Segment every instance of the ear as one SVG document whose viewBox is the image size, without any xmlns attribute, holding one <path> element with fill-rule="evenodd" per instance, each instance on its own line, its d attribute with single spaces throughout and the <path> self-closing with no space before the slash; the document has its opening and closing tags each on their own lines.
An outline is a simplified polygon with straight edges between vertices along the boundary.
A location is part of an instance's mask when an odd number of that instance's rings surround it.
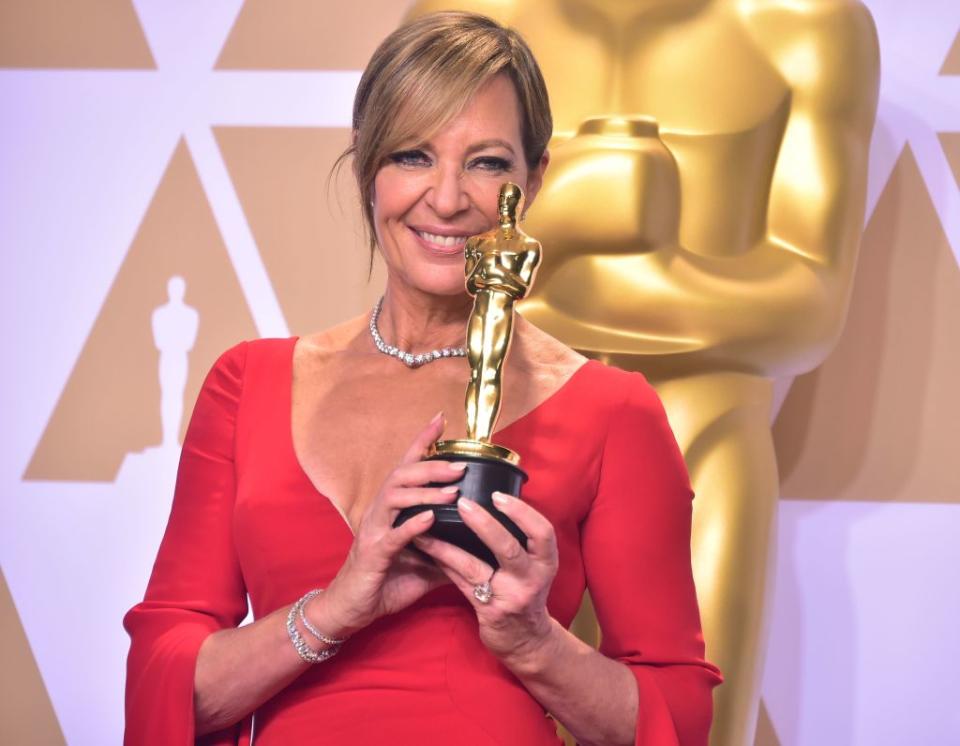
<svg viewBox="0 0 960 746">
<path fill-rule="evenodd" d="M 543 183 L 544 174 L 549 163 L 550 157 L 549 151 L 545 150 L 538 164 L 529 171 L 528 175 L 526 188 L 524 191 L 524 214 L 528 211 L 532 205 Z"/>
</svg>

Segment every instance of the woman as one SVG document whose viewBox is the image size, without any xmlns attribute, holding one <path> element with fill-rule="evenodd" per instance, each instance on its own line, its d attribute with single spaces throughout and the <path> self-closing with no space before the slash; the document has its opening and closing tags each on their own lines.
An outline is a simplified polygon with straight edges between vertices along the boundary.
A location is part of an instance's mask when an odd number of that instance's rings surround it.
<svg viewBox="0 0 960 746">
<path fill-rule="evenodd" d="M 718 671 L 704 660 L 689 554 L 691 494 L 682 461 L 656 397 L 641 377 L 588 361 L 518 317 L 505 373 L 503 423 L 495 441 L 520 453 L 530 478 L 522 500 L 499 494 L 496 504 L 530 536 L 526 551 L 484 511 L 459 500 L 459 512 L 499 559 L 498 571 L 454 547 L 425 537 L 433 514 L 392 527 L 399 509 L 416 504 L 454 502 L 462 466 L 420 460 L 433 440 L 464 435 L 464 386 L 469 374 L 460 347 L 471 306 L 463 281 L 465 239 L 497 224 L 497 190 L 505 180 L 522 185 L 532 205 L 547 165 L 551 123 L 546 92 L 537 65 L 519 36 L 478 15 L 447 13 L 428 16 L 393 33 L 375 53 L 357 89 L 351 155 L 373 244 L 388 268 L 385 295 L 374 313 L 311 337 L 244 343 L 222 355 L 203 385 L 185 441 L 173 509 L 144 601 L 124 618 L 132 639 L 127 682 L 127 743 L 246 743 L 254 710 L 256 743 L 556 744 L 553 715 L 584 743 L 705 744 Z M 588 584 L 605 638 L 599 653 L 566 631 Z M 414 353 L 448 351 L 415 368 L 389 353 L 391 347 Z M 256 621 L 240 629 L 249 593 Z M 405 548 L 412 542 L 434 560 L 430 563 Z"/>
</svg>

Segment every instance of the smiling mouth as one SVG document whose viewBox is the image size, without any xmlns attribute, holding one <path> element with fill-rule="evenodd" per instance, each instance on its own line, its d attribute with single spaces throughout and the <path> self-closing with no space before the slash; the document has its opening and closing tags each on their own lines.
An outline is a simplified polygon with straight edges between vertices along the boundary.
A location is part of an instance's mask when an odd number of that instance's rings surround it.
<svg viewBox="0 0 960 746">
<path fill-rule="evenodd" d="M 435 234 L 420 230 L 413 229 L 415 233 L 420 239 L 436 248 L 451 252 L 461 250 L 464 246 L 468 237 L 467 235 L 447 236 Z"/>
</svg>

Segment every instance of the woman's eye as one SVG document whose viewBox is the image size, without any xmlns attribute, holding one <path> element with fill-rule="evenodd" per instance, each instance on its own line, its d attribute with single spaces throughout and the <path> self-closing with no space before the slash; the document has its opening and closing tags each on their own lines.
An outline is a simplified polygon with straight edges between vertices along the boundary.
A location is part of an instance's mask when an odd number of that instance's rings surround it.
<svg viewBox="0 0 960 746">
<path fill-rule="evenodd" d="M 500 173 L 512 171 L 513 163 L 509 160 L 505 158 L 494 156 L 482 156 L 471 162 L 471 166 L 495 173 Z"/>
<path fill-rule="evenodd" d="M 411 167 L 416 166 L 430 165 L 430 159 L 423 151 L 417 150 L 408 150 L 394 153 L 388 156 L 390 161 L 398 165 Z"/>
</svg>

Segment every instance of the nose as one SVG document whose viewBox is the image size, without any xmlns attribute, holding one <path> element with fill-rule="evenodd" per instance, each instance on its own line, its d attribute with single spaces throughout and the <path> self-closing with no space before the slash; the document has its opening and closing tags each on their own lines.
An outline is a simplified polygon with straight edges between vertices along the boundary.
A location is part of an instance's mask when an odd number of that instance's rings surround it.
<svg viewBox="0 0 960 746">
<path fill-rule="evenodd" d="M 445 218 L 453 217 L 462 211 L 467 209 L 469 205 L 469 198 L 462 179 L 460 168 L 452 165 L 446 166 L 441 166 L 436 169 L 434 181 L 427 194 L 427 201 L 438 217 Z"/>
</svg>

